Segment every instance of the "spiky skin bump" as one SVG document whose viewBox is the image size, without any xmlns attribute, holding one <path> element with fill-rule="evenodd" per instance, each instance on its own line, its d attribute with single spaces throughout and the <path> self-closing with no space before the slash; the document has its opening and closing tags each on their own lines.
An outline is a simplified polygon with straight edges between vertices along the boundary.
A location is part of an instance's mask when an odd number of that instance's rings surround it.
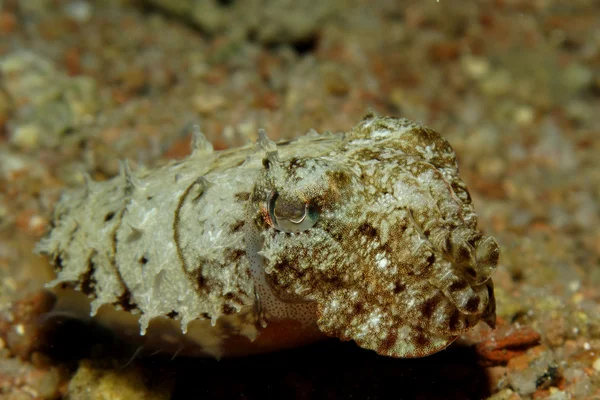
<svg viewBox="0 0 600 400">
<path fill-rule="evenodd" d="M 210 319 L 215 326 L 213 334 L 221 343 L 233 335 L 256 336 L 261 327 L 278 320 L 291 319 L 305 325 L 316 323 L 322 332 L 393 357 L 420 357 L 443 349 L 482 319 L 493 326 L 495 317 L 492 277 L 500 252 L 494 239 L 477 231 L 477 218 L 464 183 L 459 179 L 455 156 L 449 144 L 434 131 L 403 119 L 380 118 L 370 114 L 350 132 L 343 134 L 311 135 L 276 145 L 263 135 L 258 145 L 215 153 L 203 140 L 195 140 L 197 150 L 188 159 L 156 170 L 131 173 L 125 165 L 122 176 L 66 193 L 55 208 L 53 229 L 39 247 L 57 265 L 58 277 L 52 284 L 67 283 L 93 297 L 92 312 L 107 303 L 139 314 L 143 333 L 153 318 L 163 316 L 180 320 L 183 332 L 192 320 Z M 310 209 L 314 218 L 303 230 L 286 231 L 301 211 Z M 276 218 L 289 218 L 278 225 Z M 277 198 L 277 207 L 269 206 Z"/>
</svg>

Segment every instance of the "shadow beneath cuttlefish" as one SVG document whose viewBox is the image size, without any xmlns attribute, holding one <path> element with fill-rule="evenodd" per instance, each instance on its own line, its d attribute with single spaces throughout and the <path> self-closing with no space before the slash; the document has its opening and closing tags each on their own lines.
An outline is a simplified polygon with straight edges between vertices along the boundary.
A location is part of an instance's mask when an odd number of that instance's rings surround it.
<svg viewBox="0 0 600 400">
<path fill-rule="evenodd" d="M 332 339 L 295 349 L 268 354 L 218 360 L 205 358 L 174 357 L 162 354 L 144 355 L 138 349 L 122 342 L 106 330 L 74 320 L 65 320 L 47 338 L 53 346 L 46 349 L 56 361 L 75 361 L 80 359 L 105 360 L 109 359 L 118 360 L 119 369 L 137 368 L 151 385 L 166 385 L 172 387 L 173 399 L 360 399 L 479 399 L 491 396 L 489 379 L 473 348 L 456 343 L 436 354 L 419 359 L 397 359 L 380 356 L 373 352 L 362 349 L 353 342 L 342 342 Z"/>
<path fill-rule="evenodd" d="M 203 360 L 181 359 L 174 366 L 176 370 L 174 399 L 201 398 L 234 398 L 257 399 L 273 398 L 286 399 L 413 399 L 480 399 L 490 396 L 488 379 L 483 368 L 478 365 L 477 358 L 472 348 L 455 345 L 444 351 L 428 357 L 416 359 L 396 359 L 380 356 L 373 352 L 361 349 L 352 342 L 343 343 L 336 340 L 330 340 L 292 350 L 272 354 L 225 360 Z"/>
</svg>

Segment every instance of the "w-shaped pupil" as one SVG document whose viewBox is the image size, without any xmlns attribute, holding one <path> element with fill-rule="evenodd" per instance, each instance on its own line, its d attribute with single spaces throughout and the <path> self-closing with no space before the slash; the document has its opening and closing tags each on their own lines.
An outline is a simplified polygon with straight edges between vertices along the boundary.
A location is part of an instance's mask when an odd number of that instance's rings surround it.
<svg viewBox="0 0 600 400">
<path fill-rule="evenodd" d="M 274 227 L 281 231 L 293 233 L 304 231 L 311 228 L 318 221 L 318 214 L 314 208 L 310 204 L 299 199 L 290 201 L 279 196 L 275 191 L 269 197 L 268 206 L 269 215 Z"/>
</svg>

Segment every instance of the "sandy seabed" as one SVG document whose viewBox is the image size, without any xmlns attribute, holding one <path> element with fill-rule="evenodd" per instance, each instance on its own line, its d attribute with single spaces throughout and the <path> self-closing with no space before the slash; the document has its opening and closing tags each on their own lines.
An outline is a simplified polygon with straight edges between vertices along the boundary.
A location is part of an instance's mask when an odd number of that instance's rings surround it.
<svg viewBox="0 0 600 400">
<path fill-rule="evenodd" d="M 205 1 L 203 12 L 194 12 L 195 1 L 13 1 L 0 1 L 0 278 L 0 399 L 192 398 L 289 399 L 395 398 L 448 399 L 600 399 L 600 111 L 600 2 L 591 0 L 399 1 Z M 52 308 L 52 296 L 40 290 L 53 274 L 47 261 L 32 254 L 33 247 L 46 230 L 52 208 L 63 188 L 83 183 L 83 172 L 104 180 L 118 173 L 120 159 L 151 167 L 188 155 L 191 126 L 198 124 L 217 150 L 256 140 L 258 128 L 265 128 L 272 139 L 294 138 L 310 130 L 344 132 L 356 124 L 368 109 L 425 123 L 446 137 L 457 153 L 461 174 L 472 194 L 482 230 L 496 237 L 503 251 L 495 280 L 499 327 L 494 332 L 481 325 L 440 354 L 417 360 L 392 360 L 335 340 L 275 354 L 220 361 L 159 356 L 142 356 L 92 324 L 65 319 L 48 323 L 45 313 Z"/>
</svg>

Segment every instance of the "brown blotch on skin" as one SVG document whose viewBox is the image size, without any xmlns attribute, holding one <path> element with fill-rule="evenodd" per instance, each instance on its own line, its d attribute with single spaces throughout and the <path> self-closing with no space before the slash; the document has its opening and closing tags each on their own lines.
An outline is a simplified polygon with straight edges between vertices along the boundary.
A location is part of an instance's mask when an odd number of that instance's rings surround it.
<svg viewBox="0 0 600 400">
<path fill-rule="evenodd" d="M 477 272 L 472 266 L 468 266 L 464 268 L 464 271 L 469 275 L 474 278 L 478 277 L 477 276 Z"/>
<path fill-rule="evenodd" d="M 236 293 L 228 292 L 223 295 L 224 299 L 228 301 L 232 304 L 236 304 L 241 306 L 245 304 L 244 303 L 243 301 Z"/>
<path fill-rule="evenodd" d="M 458 292 L 463 290 L 468 287 L 468 284 L 463 280 L 458 280 L 460 281 L 453 282 L 449 287 L 449 291 L 454 292 Z"/>
<path fill-rule="evenodd" d="M 223 314 L 226 315 L 231 315 L 235 313 L 236 311 L 234 307 L 228 304 L 223 304 L 222 309 Z"/>
<path fill-rule="evenodd" d="M 244 250 L 238 249 L 234 249 L 229 251 L 226 257 L 227 260 L 233 263 L 237 262 L 241 258 L 245 257 L 246 253 Z"/>
<path fill-rule="evenodd" d="M 54 266 L 57 271 L 62 271 L 64 267 L 63 264 L 63 258 L 61 254 L 57 254 L 54 258 L 53 261 Z"/>
<path fill-rule="evenodd" d="M 202 271 L 202 266 L 200 266 L 194 270 L 191 274 L 193 279 L 197 286 L 197 290 L 201 290 L 205 289 L 206 281 L 206 279 L 202 276 L 201 269 Z"/>
<path fill-rule="evenodd" d="M 302 270 L 294 270 L 294 274 L 295 278 L 299 280 L 304 278 L 306 275 L 306 271 Z"/>
<path fill-rule="evenodd" d="M 268 170 L 269 168 L 270 170 L 271 162 L 268 158 L 264 158 L 262 161 L 262 164 L 264 168 Z"/>
<path fill-rule="evenodd" d="M 90 296 L 94 295 L 95 291 L 96 280 L 94 274 L 96 267 L 92 259 L 94 252 L 88 259 L 88 267 L 86 271 L 80 278 L 80 285 L 79 287 L 82 292 L 87 295 Z"/>
<path fill-rule="evenodd" d="M 443 156 L 447 154 L 452 154 L 453 152 L 451 147 L 449 143 L 444 139 L 436 132 L 429 128 L 424 127 L 420 127 L 413 130 L 416 136 L 418 136 L 420 145 L 424 147 L 428 144 L 435 144 L 437 152 Z M 439 157 L 435 157 L 435 159 L 439 159 Z"/>
<path fill-rule="evenodd" d="M 489 252 L 485 257 L 479 260 L 479 262 L 484 263 L 488 265 L 492 265 L 496 266 L 498 264 L 499 260 L 500 253 L 498 247 L 496 247 L 494 251 Z"/>
<path fill-rule="evenodd" d="M 470 320 L 471 319 L 466 319 L 465 322 L 465 328 L 469 328 L 473 325 Z M 479 321 L 475 321 L 476 324 Z"/>
<path fill-rule="evenodd" d="M 467 203 L 471 203 L 472 199 L 469 192 L 463 184 L 458 182 L 457 180 L 452 180 L 451 183 L 451 187 L 454 192 L 457 196 L 460 195 L 464 195 L 465 197 L 464 201 Z"/>
<path fill-rule="evenodd" d="M 284 289 L 289 287 L 295 282 L 307 279 L 307 275 L 306 271 L 301 270 L 297 270 L 294 266 L 296 263 L 292 260 L 284 259 L 274 265 L 274 269 L 278 271 L 285 271 L 290 275 L 287 275 L 285 280 L 279 279 L 284 277 L 277 274 L 270 274 L 268 278 L 273 283 L 275 287 L 279 286 Z"/>
<path fill-rule="evenodd" d="M 491 279 L 486 282 L 488 294 L 488 303 L 483 316 L 485 322 L 493 329 L 496 325 L 496 305 L 494 292 L 493 287 L 493 283 Z"/>
<path fill-rule="evenodd" d="M 275 272 L 267 275 L 266 278 L 277 297 L 291 301 L 298 301 L 303 299 L 289 289 L 297 282 L 302 282 L 306 285 L 315 288 L 319 286 L 315 281 L 319 279 L 303 270 L 299 270 L 295 268 L 296 264 L 295 260 L 284 259 L 273 265 Z"/>
<path fill-rule="evenodd" d="M 384 340 L 380 342 L 380 346 L 378 347 L 377 352 L 380 354 L 385 354 L 389 353 L 391 348 L 395 345 L 398 337 L 398 332 L 394 329 L 390 329 L 387 334 Z"/>
<path fill-rule="evenodd" d="M 434 253 L 433 253 L 429 255 L 426 260 L 429 265 L 431 265 L 435 263 L 436 259 L 436 257 Z"/>
<path fill-rule="evenodd" d="M 342 171 L 337 170 L 337 171 L 328 172 L 327 174 L 328 176 L 334 184 L 338 187 L 342 187 L 346 186 L 351 183 L 351 178 L 349 174 Z"/>
<path fill-rule="evenodd" d="M 406 289 L 406 285 L 402 283 L 398 282 L 397 281 L 394 287 L 393 292 L 394 294 L 398 294 L 402 292 Z"/>
<path fill-rule="evenodd" d="M 436 295 L 437 296 L 427 299 L 421 306 L 421 312 L 425 318 L 430 319 L 435 311 L 436 308 L 440 302 L 440 298 Z"/>
<path fill-rule="evenodd" d="M 413 342 L 415 346 L 415 347 L 423 349 L 423 348 L 427 348 L 430 344 L 431 342 L 427 335 L 422 332 L 419 331 L 415 336 Z"/>
<path fill-rule="evenodd" d="M 305 162 L 300 162 L 302 161 L 295 157 L 294 157 L 288 160 L 288 166 L 289 170 L 293 172 L 294 171 L 299 168 L 304 166 L 305 164 Z"/>
<path fill-rule="evenodd" d="M 274 274 L 271 274 L 267 276 L 268 283 L 269 282 L 272 286 L 273 287 L 278 287 L 280 286 L 284 288 L 284 290 L 286 286 L 284 285 L 280 285 L 280 283 L 278 275 Z"/>
<path fill-rule="evenodd" d="M 473 236 L 468 239 L 467 238 L 467 243 L 473 248 L 475 249 L 477 244 L 477 242 L 481 237 L 481 235 L 475 235 L 477 236 Z"/>
<path fill-rule="evenodd" d="M 275 270 L 280 270 L 278 271 L 291 269 L 290 261 L 288 259 L 284 259 L 279 262 L 278 262 L 273 266 Z"/>
<path fill-rule="evenodd" d="M 230 232 L 233 233 L 239 232 L 244 226 L 245 225 L 245 221 L 243 220 L 239 220 L 234 224 L 230 226 Z"/>
<path fill-rule="evenodd" d="M 470 298 L 465 306 L 465 309 L 470 312 L 476 312 L 480 304 L 481 299 L 477 296 Z"/>
<path fill-rule="evenodd" d="M 251 193 L 247 192 L 240 192 L 235 194 L 235 199 L 240 202 L 242 202 L 246 201 L 250 199 Z"/>
<path fill-rule="evenodd" d="M 325 280 L 327 283 L 330 289 L 339 288 L 343 286 L 343 281 L 340 277 L 336 276 L 333 276 L 329 277 L 325 277 L 321 278 L 321 280 Z"/>
<path fill-rule="evenodd" d="M 330 232 L 331 237 L 332 237 L 335 241 L 340 242 L 346 238 L 346 232 L 340 229 L 337 229 L 333 228 Z"/>
<path fill-rule="evenodd" d="M 118 297 L 117 304 L 125 311 L 129 312 L 135 309 L 137 309 L 137 306 L 133 301 L 131 293 L 128 289 L 124 289 L 126 290 Z"/>
<path fill-rule="evenodd" d="M 370 224 L 365 222 L 366 223 L 361 224 L 358 229 L 361 233 L 369 238 L 375 238 L 379 235 L 377 229 Z"/>
<path fill-rule="evenodd" d="M 367 161 L 374 160 L 381 161 L 380 158 L 380 151 L 375 151 L 371 149 L 365 148 L 357 152 L 356 153 L 356 158 L 361 161 Z"/>
<path fill-rule="evenodd" d="M 458 310 L 454 310 L 450 316 L 448 324 L 450 331 L 455 332 L 458 330 L 460 323 L 460 313 Z"/>
<path fill-rule="evenodd" d="M 104 218 L 104 222 L 107 222 L 113 219 L 115 215 L 115 213 L 111 211 L 112 212 L 107 213 Z"/>
<path fill-rule="evenodd" d="M 456 250 L 455 262 L 459 264 L 461 264 L 469 260 L 470 254 L 470 252 L 466 245 L 460 245 Z"/>
</svg>

